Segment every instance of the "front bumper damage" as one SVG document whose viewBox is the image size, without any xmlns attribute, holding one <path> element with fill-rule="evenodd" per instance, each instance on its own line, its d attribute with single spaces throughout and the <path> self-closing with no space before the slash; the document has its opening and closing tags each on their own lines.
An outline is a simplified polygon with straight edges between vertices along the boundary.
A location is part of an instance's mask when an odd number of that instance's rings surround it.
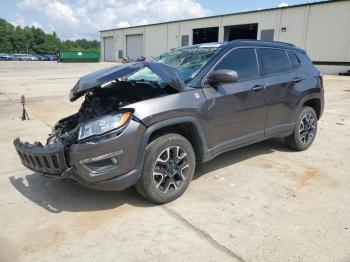
<svg viewBox="0 0 350 262">
<path fill-rule="evenodd" d="M 19 138 L 14 139 L 14 145 L 23 165 L 35 172 L 45 176 L 60 179 L 71 179 L 87 187 L 100 190 L 119 191 L 127 188 L 135 184 L 139 178 L 140 174 L 140 169 L 137 165 L 138 150 L 145 130 L 145 126 L 135 121 L 130 121 L 129 125 L 121 134 L 79 144 L 80 143 L 73 144 L 65 148 L 62 144 L 54 144 L 42 145 L 39 141 L 32 144 L 25 142 L 21 142 Z"/>
<path fill-rule="evenodd" d="M 14 139 L 14 145 L 23 165 L 32 170 L 49 176 L 58 176 L 62 174 L 67 168 L 65 159 L 64 154 L 64 149 L 62 145 L 56 144 L 44 146 L 39 142 L 33 144 L 25 143 L 21 142 L 19 138 Z"/>
</svg>

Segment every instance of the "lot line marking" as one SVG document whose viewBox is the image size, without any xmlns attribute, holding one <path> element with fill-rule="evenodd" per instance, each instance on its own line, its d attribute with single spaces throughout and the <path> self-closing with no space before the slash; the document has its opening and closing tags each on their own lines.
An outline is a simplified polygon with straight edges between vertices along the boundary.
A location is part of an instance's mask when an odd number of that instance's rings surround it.
<svg viewBox="0 0 350 262">
<path fill-rule="evenodd" d="M 194 225 L 183 217 L 180 214 L 166 206 L 162 205 L 164 206 L 161 206 L 169 215 L 177 220 L 178 220 L 187 227 L 188 227 L 195 231 L 197 235 L 204 239 L 212 245 L 213 247 L 222 251 L 231 257 L 236 259 L 237 261 L 244 262 L 244 260 L 239 256 L 230 250 L 230 249 L 216 241 L 209 233 L 202 229 Z"/>
</svg>

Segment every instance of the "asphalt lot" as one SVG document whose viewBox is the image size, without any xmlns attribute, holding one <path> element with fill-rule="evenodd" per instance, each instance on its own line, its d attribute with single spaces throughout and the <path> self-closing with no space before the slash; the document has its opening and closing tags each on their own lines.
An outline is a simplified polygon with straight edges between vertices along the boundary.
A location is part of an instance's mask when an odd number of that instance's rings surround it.
<svg viewBox="0 0 350 262">
<path fill-rule="evenodd" d="M 114 64 L 108 63 L 78 64 L 66 64 L 51 62 L 0 62 L 0 149 L 2 167 L 0 171 L 0 261 L 214 261 L 350 261 L 350 77 L 325 76 L 326 107 L 314 145 L 306 152 L 294 152 L 289 150 L 282 139 L 273 139 L 241 149 L 223 154 L 212 161 L 198 167 L 195 178 L 186 192 L 180 199 L 163 206 L 155 206 L 142 199 L 133 188 L 122 192 L 103 192 L 87 189 L 75 184 L 42 177 L 25 168 L 21 165 L 12 143 L 13 139 L 18 136 L 31 142 L 38 140 L 44 141 L 52 126 L 57 120 L 78 110 L 82 99 L 70 104 L 68 97 L 69 91 L 81 75 Z M 22 94 L 26 95 L 28 113 L 32 120 L 22 122 L 20 98 Z"/>
</svg>

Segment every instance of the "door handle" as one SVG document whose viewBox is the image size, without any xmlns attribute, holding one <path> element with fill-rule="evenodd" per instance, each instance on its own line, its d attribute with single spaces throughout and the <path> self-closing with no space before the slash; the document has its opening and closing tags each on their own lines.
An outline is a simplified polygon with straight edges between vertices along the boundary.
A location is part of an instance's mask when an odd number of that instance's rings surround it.
<svg viewBox="0 0 350 262">
<path fill-rule="evenodd" d="M 298 83 L 302 81 L 303 79 L 304 81 L 304 79 L 297 77 L 292 80 L 294 83 Z"/>
<path fill-rule="evenodd" d="M 256 85 L 250 89 L 253 91 L 257 91 L 264 90 L 265 89 L 265 85 Z"/>
</svg>

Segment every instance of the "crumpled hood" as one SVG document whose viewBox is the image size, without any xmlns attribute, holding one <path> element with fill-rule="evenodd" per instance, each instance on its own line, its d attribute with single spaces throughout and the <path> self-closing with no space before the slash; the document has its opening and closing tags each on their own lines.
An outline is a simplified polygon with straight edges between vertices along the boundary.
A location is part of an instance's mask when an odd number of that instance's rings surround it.
<svg viewBox="0 0 350 262">
<path fill-rule="evenodd" d="M 146 66 L 154 73 L 176 90 L 179 91 L 183 90 L 186 84 L 182 81 L 176 68 L 163 64 L 155 62 L 141 61 L 142 62 L 126 63 L 128 64 L 119 65 L 94 72 L 85 76 L 81 77 L 74 87 L 70 90 L 70 101 L 73 101 L 84 95 L 87 92 L 97 87 L 109 82 L 128 75 L 133 73 L 137 71 Z"/>
</svg>

